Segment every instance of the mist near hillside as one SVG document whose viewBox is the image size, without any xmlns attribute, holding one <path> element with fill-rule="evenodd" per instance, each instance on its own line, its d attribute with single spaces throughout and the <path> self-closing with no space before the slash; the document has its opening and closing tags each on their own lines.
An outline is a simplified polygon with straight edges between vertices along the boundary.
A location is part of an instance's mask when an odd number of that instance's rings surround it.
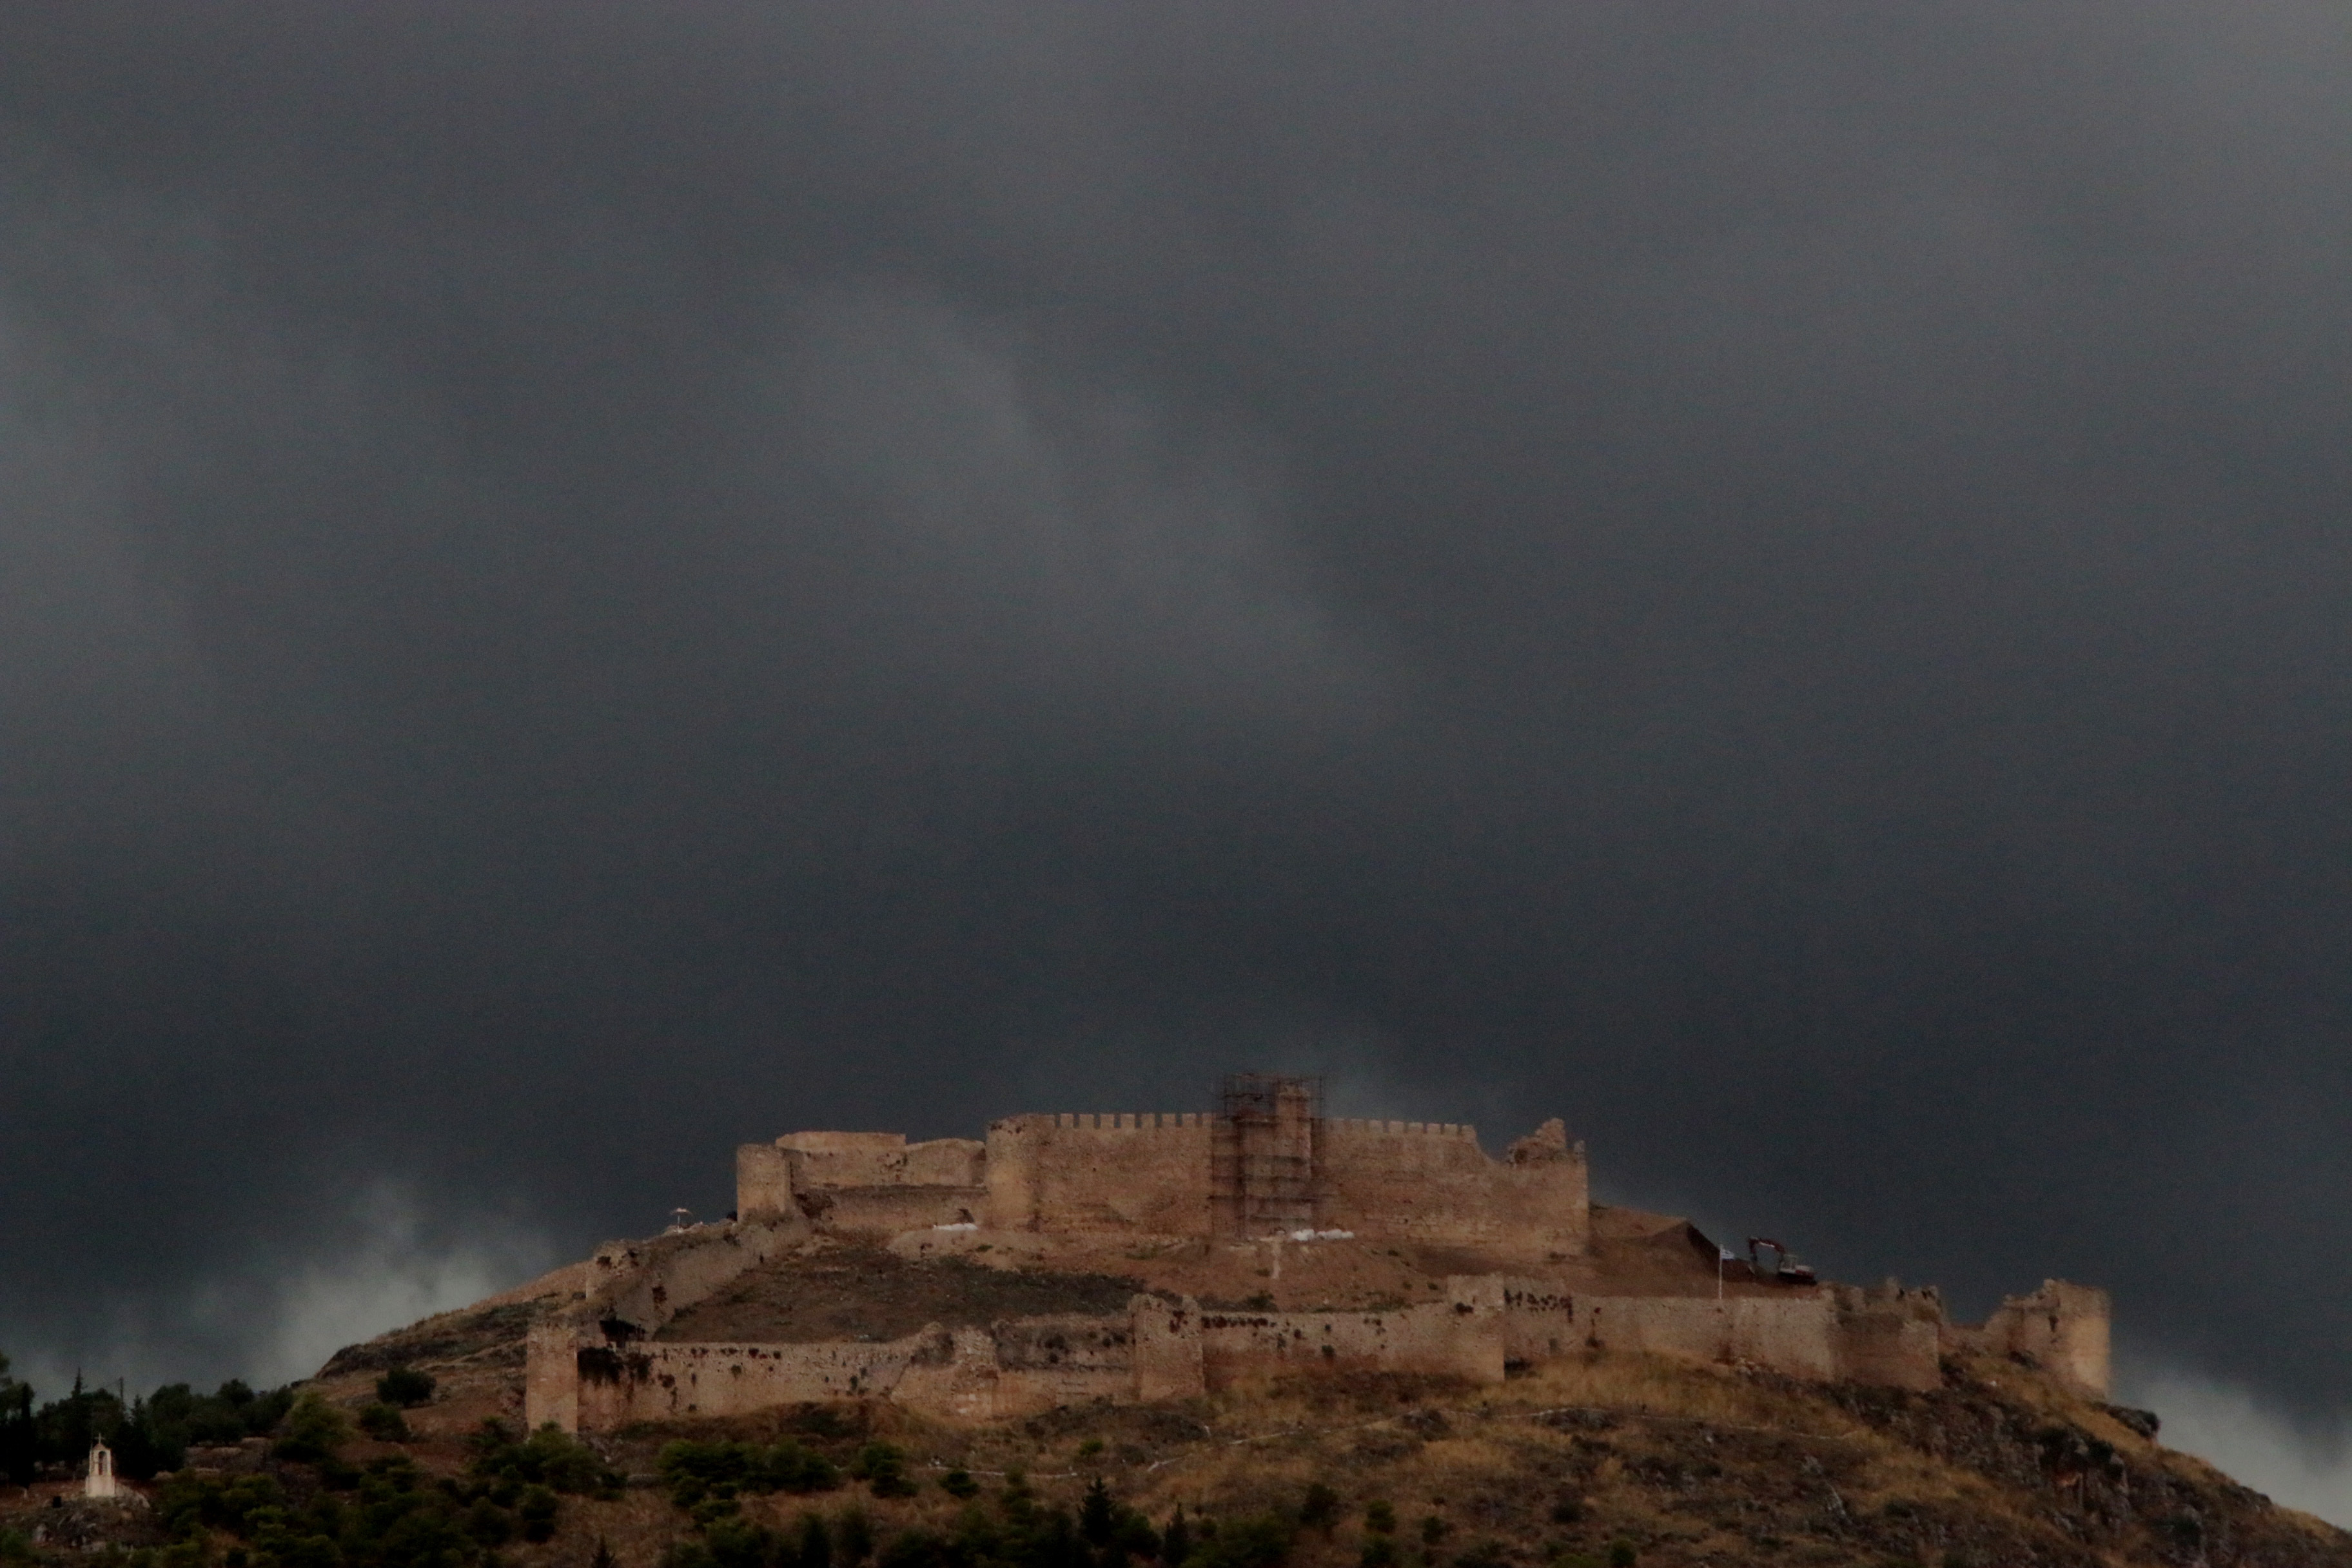
<svg viewBox="0 0 2352 1568">
<path fill-rule="evenodd" d="M 1020 1110 L 1205 1110 L 1216 1074 L 1253 1067 L 1325 1073 L 1335 1113 L 1476 1121 L 1490 1151 L 1556 1113 L 1590 1144 L 1601 1194 L 1790 1241 L 1832 1276 L 1940 1282 L 1966 1315 L 2054 1275 L 2111 1287 L 2126 1348 L 2323 1434 L 2352 1398 L 2341 1340 L 2352 1007 L 2347 351 L 2352 349 L 2352 32 L 2316 1 L 1756 12 L 1672 5 L 907 5 L 26 0 L 0 13 L 0 1346 L 37 1380 L 274 1377 L 369 1331 L 730 1198 L 731 1145 L 811 1125 L 964 1134 Z"/>
</svg>

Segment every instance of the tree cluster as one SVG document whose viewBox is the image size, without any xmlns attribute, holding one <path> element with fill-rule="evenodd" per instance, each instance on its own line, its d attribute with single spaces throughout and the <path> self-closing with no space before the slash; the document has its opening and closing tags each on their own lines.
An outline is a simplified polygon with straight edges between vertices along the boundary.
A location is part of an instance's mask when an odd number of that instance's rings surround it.
<svg viewBox="0 0 2352 1568">
<path fill-rule="evenodd" d="M 295 1405 L 290 1388 L 257 1392 L 240 1381 L 226 1382 L 211 1394 L 199 1394 L 186 1383 L 163 1385 L 127 1405 L 113 1390 L 86 1388 L 79 1379 L 68 1394 L 45 1404 L 37 1403 L 33 1387 L 8 1375 L 8 1358 L 0 1354 L 0 1477 L 17 1486 L 31 1481 L 42 1465 L 80 1466 L 94 1442 L 104 1441 L 113 1450 L 118 1474 L 141 1481 L 184 1465 L 189 1446 L 230 1443 L 273 1433 Z"/>
</svg>

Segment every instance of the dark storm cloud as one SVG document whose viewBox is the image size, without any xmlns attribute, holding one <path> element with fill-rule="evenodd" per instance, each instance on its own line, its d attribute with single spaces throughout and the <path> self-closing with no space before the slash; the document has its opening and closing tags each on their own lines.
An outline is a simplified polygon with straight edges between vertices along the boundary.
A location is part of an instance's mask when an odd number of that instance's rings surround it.
<svg viewBox="0 0 2352 1568">
<path fill-rule="evenodd" d="M 1797 1235 L 1832 1269 L 1943 1279 L 1971 1310 L 2052 1272 L 2113 1284 L 2130 1345 L 2324 1412 L 2342 1403 L 2332 1228 L 2347 1198 L 2347 484 L 2352 39 L 2319 4 L 2080 7 L 154 5 L 76 1 L 0 17 L 0 1018 L 7 1087 L 0 1327 L 11 1352 L 223 1373 L 283 1352 L 289 1311 L 352 1331 L 434 1292 L 651 1224 L 675 1200 L 723 1207 L 730 1142 L 808 1123 L 957 1131 L 1031 1106 L 1198 1105 L 1213 1072 L 1256 1061 L 1319 1066 L 1360 1108 L 1479 1120 L 1492 1138 L 1564 1112 L 1617 1195 Z"/>
</svg>

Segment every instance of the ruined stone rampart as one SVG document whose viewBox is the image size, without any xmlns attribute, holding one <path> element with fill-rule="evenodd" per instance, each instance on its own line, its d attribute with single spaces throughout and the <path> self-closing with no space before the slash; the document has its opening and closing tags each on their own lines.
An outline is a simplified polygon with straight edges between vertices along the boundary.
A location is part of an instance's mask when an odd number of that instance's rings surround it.
<svg viewBox="0 0 2352 1568">
<path fill-rule="evenodd" d="M 991 1125 L 986 1143 L 948 1139 L 909 1145 L 897 1133 L 798 1132 L 738 1151 L 738 1214 L 748 1219 L 799 1212 L 827 1231 L 886 1235 L 950 1224 L 1050 1235 L 1240 1240 L 1303 1229 L 1343 1230 L 1370 1240 L 1482 1248 L 1498 1257 L 1543 1263 L 1584 1256 L 1591 1241 L 1586 1159 L 1554 1121 L 1496 1161 L 1481 1149 L 1475 1128 L 1463 1124 L 1316 1118 L 1306 1094 L 1276 1094 L 1266 1115 L 1242 1118 L 1198 1113 L 1057 1113 L 1008 1117 Z"/>
<path fill-rule="evenodd" d="M 1736 1298 L 1589 1297 L 1577 1300 L 1573 1313 L 1577 1343 L 1588 1349 L 1667 1355 L 1688 1360 L 1726 1363 L 1744 1361 L 1774 1368 L 1790 1375 L 1827 1380 L 1838 1376 L 1834 1306 L 1825 1296 L 1796 1298 Z"/>
<path fill-rule="evenodd" d="M 2004 1303 L 1981 1328 L 1950 1324 L 1934 1290 L 1774 1284 L 1744 1268 L 1726 1283 L 1714 1242 L 1664 1215 L 1595 1255 L 1586 1152 L 1555 1119 L 1492 1157 L 1468 1124 L 1324 1118 L 1313 1079 L 1237 1074 L 1220 1090 L 1219 1113 L 1068 1113 L 1013 1116 L 991 1124 L 987 1137 L 909 1142 L 899 1133 L 802 1131 L 738 1150 L 738 1223 L 606 1247 L 582 1269 L 582 1304 L 533 1331 L 526 1391 L 533 1419 L 594 1426 L 666 1415 L 728 1414 L 809 1400 L 885 1396 L 940 1415 L 985 1417 L 1094 1400 L 1184 1398 L 1252 1376 L 1328 1369 L 1442 1373 L 1484 1383 L 1561 1354 L 1599 1351 L 1662 1355 L 1919 1390 L 1938 1386 L 1942 1355 L 1974 1350 L 2021 1358 L 2096 1396 L 2107 1389 L 2109 1305 L 2105 1292 L 2054 1280 Z M 1312 1311 L 1220 1308 L 1139 1294 L 1122 1317 L 1017 1319 L 982 1328 L 933 1329 L 885 1344 L 652 1344 L 652 1332 L 757 1264 L 822 1235 L 880 1240 L 903 1258 L 950 1250 L 1001 1266 L 1061 1258 L 1185 1258 L 1193 1274 L 1159 1277 L 1191 1290 L 1221 1270 L 1254 1269 L 1278 1291 L 1324 1289 L 1281 1282 L 1286 1243 L 1352 1249 L 1294 1254 L 1310 1282 L 1454 1268 L 1440 1303 Z M 1306 1298 L 1380 1301 L 1371 1292 Z"/>
<path fill-rule="evenodd" d="M 986 1211 L 988 1190 L 981 1186 L 900 1185 L 831 1188 L 803 1195 L 803 1209 L 820 1228 L 835 1234 L 882 1237 L 944 1226 L 974 1224 Z"/>
<path fill-rule="evenodd" d="M 1107 1232 L 1167 1237 L 1203 1237 L 1211 1233 L 1211 1145 L 1213 1117 L 1196 1114 L 1068 1114 L 1012 1117 L 991 1125 L 986 1149 L 987 1224 L 999 1228 L 1075 1234 Z"/>
<path fill-rule="evenodd" d="M 1335 1120 L 1323 1123 L 1317 1147 L 1319 1225 L 1377 1239 L 1480 1248 L 1539 1262 L 1583 1256 L 1591 1241 L 1587 1163 L 1580 1150 L 1559 1149 L 1523 1163 L 1496 1162 L 1482 1151 L 1474 1127 L 1454 1124 Z"/>
<path fill-rule="evenodd" d="M 747 1270 L 807 1240 L 812 1231 L 798 1212 L 773 1220 L 698 1226 L 641 1241 L 607 1243 L 590 1258 L 583 1317 L 625 1326 L 619 1331 L 650 1335 L 682 1310 L 707 1299 Z"/>
<path fill-rule="evenodd" d="M 785 1134 L 775 1142 L 791 1170 L 796 1189 L 914 1185 L 981 1186 L 985 1144 L 971 1139 L 942 1139 L 909 1144 L 901 1133 L 806 1131 Z"/>
<path fill-rule="evenodd" d="M 1892 1304 L 1844 1299 L 1837 1291 L 1808 1291 L 1786 1296 L 1706 1298 L 1592 1296 L 1578 1299 L 1572 1309 L 1575 1342 L 1588 1349 L 1661 1354 L 1698 1361 L 1768 1367 L 1790 1376 L 1924 1390 L 1941 1385 L 1938 1322 Z"/>
<path fill-rule="evenodd" d="M 1498 1295 L 1503 1312 L 1506 1363 L 1516 1367 L 1534 1364 L 1574 1349 L 1577 1342 L 1573 1297 L 1556 1283 L 1540 1279 L 1490 1276 L 1486 1286 Z"/>
<path fill-rule="evenodd" d="M 1253 1377 L 1318 1372 L 1377 1372 L 1449 1375 L 1481 1384 L 1501 1383 L 1506 1376 L 1507 1330 L 1500 1305 L 1473 1298 L 1384 1311 L 1297 1312 L 1208 1311 L 1201 1319 L 1204 1382 L 1212 1390 Z"/>
<path fill-rule="evenodd" d="M 954 1346 L 945 1331 L 932 1329 L 901 1340 L 878 1343 L 839 1342 L 813 1344 L 648 1343 L 572 1346 L 576 1399 L 573 1430 L 610 1430 L 634 1421 L 744 1415 L 789 1404 L 890 1396 L 910 1366 L 926 1360 L 943 1366 L 952 1361 Z M 559 1416 L 531 1408 L 526 1418 L 562 1421 Z"/>
<path fill-rule="evenodd" d="M 1041 1315 L 950 1331 L 934 1324 L 899 1340 L 789 1344 L 667 1343 L 612 1335 L 581 1317 L 545 1321 L 530 1336 L 525 1419 L 570 1430 L 610 1430 L 631 1422 L 740 1415 L 794 1403 L 883 1398 L 926 1414 L 952 1418 L 987 1418 L 1099 1401 L 1118 1403 L 1191 1397 L 1250 1378 L 1328 1370 L 1434 1373 L 1489 1384 L 1504 1380 L 1507 1332 L 1503 1293 L 1485 1278 L 1451 1280 L 1447 1301 L 1386 1311 L 1288 1313 L 1204 1310 L 1196 1303 L 1139 1295 L 1123 1315 Z"/>
<path fill-rule="evenodd" d="M 646 1342 L 616 1319 L 579 1312 L 542 1322 L 530 1338 L 526 1417 L 572 1430 L 612 1428 L 630 1421 L 740 1414 L 792 1403 L 881 1397 L 942 1418 L 993 1418 L 1075 1404 L 1186 1398 L 1257 1377 L 1334 1372 L 1413 1373 L 1497 1384 L 1511 1367 L 1580 1351 L 1649 1354 L 1720 1364 L 1766 1367 L 1791 1376 L 1926 1390 L 1940 1386 L 1940 1352 L 1957 1342 L 1998 1349 L 2023 1337 L 2092 1394 L 2105 1393 L 2086 1358 L 2104 1295 L 2056 1283 L 2011 1302 L 1987 1329 L 1950 1329 L 1933 1300 L 1827 1288 L 1772 1296 L 1685 1297 L 1571 1295 L 1535 1277 L 1451 1276 L 1444 1302 L 1386 1310 L 1293 1312 L 1222 1309 L 1139 1294 L 1123 1315 L 1030 1317 L 951 1331 L 934 1325 L 897 1342 L 751 1345 Z"/>
<path fill-rule="evenodd" d="M 2111 1301 L 2106 1290 L 2048 1279 L 2037 1291 L 2007 1299 L 1980 1328 L 1947 1325 L 1942 1333 L 1948 1346 L 2018 1357 L 2047 1371 L 2079 1390 L 2105 1398 L 2111 1384 Z"/>
</svg>

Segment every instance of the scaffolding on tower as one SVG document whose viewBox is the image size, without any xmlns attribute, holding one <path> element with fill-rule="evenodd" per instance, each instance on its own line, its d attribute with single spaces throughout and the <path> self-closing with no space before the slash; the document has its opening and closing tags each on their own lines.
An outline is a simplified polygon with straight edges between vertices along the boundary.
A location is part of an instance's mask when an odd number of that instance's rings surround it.
<svg viewBox="0 0 2352 1568">
<path fill-rule="evenodd" d="M 1212 1139 L 1211 1199 L 1217 1232 L 1236 1239 L 1316 1229 L 1319 1205 L 1318 1146 L 1322 1126 L 1323 1085 L 1318 1077 L 1244 1073 L 1225 1076 L 1220 1082 Z"/>
</svg>

